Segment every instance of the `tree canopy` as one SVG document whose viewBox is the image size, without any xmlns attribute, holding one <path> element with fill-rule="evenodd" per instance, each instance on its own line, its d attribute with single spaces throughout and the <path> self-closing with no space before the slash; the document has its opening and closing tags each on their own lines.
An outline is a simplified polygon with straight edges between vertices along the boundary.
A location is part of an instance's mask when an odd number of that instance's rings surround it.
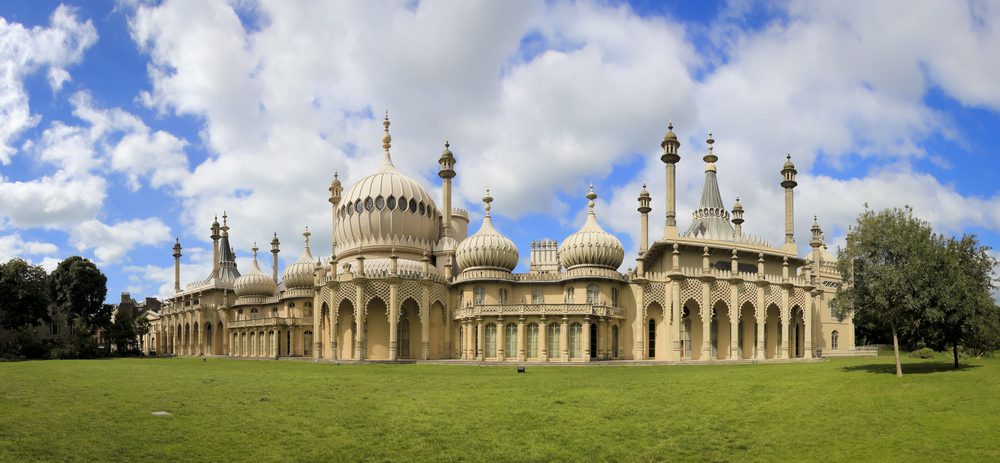
<svg viewBox="0 0 1000 463">
<path fill-rule="evenodd" d="M 41 266 L 32 265 L 20 258 L 16 258 L 0 265 L 0 327 L 8 330 L 15 331 L 27 326 L 36 326 L 40 323 L 50 321 L 49 310 L 49 296 L 47 284 L 48 275 Z"/>
<path fill-rule="evenodd" d="M 107 278 L 97 267 L 94 263 L 87 259 L 79 256 L 72 256 L 60 262 L 49 278 L 51 296 L 56 308 L 64 312 L 70 321 L 80 319 L 92 334 L 97 328 L 106 328 L 110 325 L 111 317 L 111 311 L 104 304 L 107 291 Z"/>
</svg>

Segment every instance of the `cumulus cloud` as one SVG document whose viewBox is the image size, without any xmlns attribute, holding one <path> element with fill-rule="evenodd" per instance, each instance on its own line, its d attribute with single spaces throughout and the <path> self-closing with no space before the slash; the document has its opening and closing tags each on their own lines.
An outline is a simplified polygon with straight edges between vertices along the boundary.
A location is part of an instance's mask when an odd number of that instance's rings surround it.
<svg viewBox="0 0 1000 463">
<path fill-rule="evenodd" d="M 47 69 L 48 80 L 53 90 L 58 91 L 71 77 L 66 68 L 80 62 L 85 51 L 97 41 L 97 33 L 91 21 L 80 22 L 73 8 L 61 5 L 51 14 L 49 27 L 35 27 L 29 29 L 18 23 L 11 23 L 0 16 L 0 163 L 7 164 L 16 150 L 12 144 L 25 129 L 35 126 L 40 120 L 39 116 L 31 114 L 28 97 L 23 84 L 23 78 L 41 69 Z"/>
<path fill-rule="evenodd" d="M 100 264 L 116 264 L 122 262 L 130 250 L 139 245 L 155 245 L 170 241 L 170 229 L 158 218 L 149 218 L 117 222 L 113 225 L 109 225 L 97 220 L 87 220 L 71 230 L 71 242 L 76 249 L 80 251 L 91 249 Z"/>
<path fill-rule="evenodd" d="M 33 241 L 26 241 L 17 233 L 0 236 L 0 262 L 5 262 L 13 258 L 18 257 L 30 260 L 30 256 L 47 256 L 52 255 L 58 252 L 58 246 L 52 243 Z"/>
</svg>

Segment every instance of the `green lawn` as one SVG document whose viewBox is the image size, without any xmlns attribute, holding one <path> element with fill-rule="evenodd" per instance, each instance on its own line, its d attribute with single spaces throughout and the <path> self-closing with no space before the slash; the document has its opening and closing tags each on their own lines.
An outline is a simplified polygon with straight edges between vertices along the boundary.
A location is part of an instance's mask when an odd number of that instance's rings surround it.
<svg viewBox="0 0 1000 463">
<path fill-rule="evenodd" d="M 336 365 L 305 362 L 174 359 L 136 359 L 0 363 L 0 460 L 5 461 L 421 461 L 494 460 L 565 461 L 1000 461 L 1000 359 L 971 360 L 965 368 L 951 371 L 948 358 L 925 361 L 906 359 L 904 379 L 894 378 L 891 356 L 800 364 L 673 366 L 528 367 L 527 375 L 516 375 L 515 368 L 438 365 Z M 172 417 L 151 416 L 157 410 L 170 411 Z"/>
</svg>

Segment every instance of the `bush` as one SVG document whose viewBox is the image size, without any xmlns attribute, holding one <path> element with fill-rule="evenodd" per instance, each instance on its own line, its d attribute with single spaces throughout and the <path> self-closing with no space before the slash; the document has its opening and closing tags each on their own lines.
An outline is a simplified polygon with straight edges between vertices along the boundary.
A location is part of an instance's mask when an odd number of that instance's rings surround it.
<svg viewBox="0 0 1000 463">
<path fill-rule="evenodd" d="M 910 357 L 914 358 L 925 359 L 930 359 L 935 357 L 935 351 L 929 348 L 925 347 L 916 350 L 910 353 Z"/>
</svg>

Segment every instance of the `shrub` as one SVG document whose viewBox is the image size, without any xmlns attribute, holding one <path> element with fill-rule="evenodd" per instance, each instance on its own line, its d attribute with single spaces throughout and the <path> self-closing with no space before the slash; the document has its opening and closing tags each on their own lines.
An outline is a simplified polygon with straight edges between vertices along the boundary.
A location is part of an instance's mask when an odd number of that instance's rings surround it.
<svg viewBox="0 0 1000 463">
<path fill-rule="evenodd" d="M 910 357 L 914 358 L 925 359 L 930 359 L 935 357 L 935 351 L 929 348 L 925 347 L 916 350 L 910 353 Z"/>
</svg>

